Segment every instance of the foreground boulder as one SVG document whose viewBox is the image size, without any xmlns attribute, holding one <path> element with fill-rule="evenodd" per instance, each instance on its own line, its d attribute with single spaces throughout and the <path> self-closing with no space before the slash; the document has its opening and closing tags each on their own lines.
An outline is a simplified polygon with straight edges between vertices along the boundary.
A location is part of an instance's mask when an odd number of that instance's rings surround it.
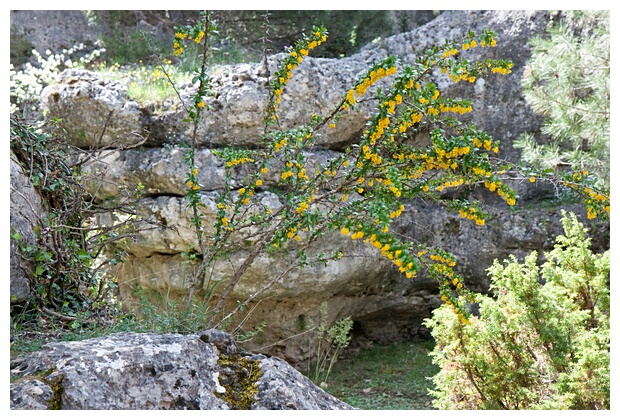
<svg viewBox="0 0 620 420">
<path fill-rule="evenodd" d="M 241 352 L 229 335 L 217 330 L 209 330 L 192 335 L 120 333 L 78 342 L 47 343 L 45 350 L 33 353 L 11 363 L 11 377 L 19 377 L 10 386 L 11 409 L 53 409 L 76 410 L 120 409 L 169 409 L 173 410 L 196 409 L 206 410 L 223 409 L 299 409 L 353 409 L 349 405 L 329 395 L 281 359 Z"/>
</svg>

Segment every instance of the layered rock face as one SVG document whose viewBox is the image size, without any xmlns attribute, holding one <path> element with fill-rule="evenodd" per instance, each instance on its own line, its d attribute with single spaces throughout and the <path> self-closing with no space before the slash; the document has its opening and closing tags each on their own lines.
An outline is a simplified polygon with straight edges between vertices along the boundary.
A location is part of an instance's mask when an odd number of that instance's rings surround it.
<svg viewBox="0 0 620 420">
<path fill-rule="evenodd" d="M 149 334 L 122 333 L 82 341 L 47 344 L 46 349 L 11 362 L 11 375 L 17 378 L 10 386 L 11 409 L 31 410 L 36 409 L 90 410 L 146 410 L 150 409 L 179 410 L 219 410 L 242 409 L 267 410 L 328 410 L 352 409 L 352 407 L 328 394 L 279 358 L 238 352 L 231 336 L 216 330 L 209 330 L 190 335 L 168 334 L 161 335 Z"/>
<path fill-rule="evenodd" d="M 85 70 L 64 72 L 60 82 L 44 91 L 43 102 L 51 117 L 60 117 L 74 144 L 81 146 L 100 144 L 122 148 L 89 163 L 89 170 L 102 175 L 103 181 L 88 188 L 98 200 L 113 199 L 140 183 L 144 194 L 139 206 L 144 215 L 157 221 L 161 227 L 142 232 L 128 247 L 129 256 L 117 273 L 121 294 L 128 307 L 134 305 L 132 293 L 137 287 L 179 297 L 185 293 L 192 268 L 186 264 L 181 253 L 197 246 L 186 202 L 184 180 L 186 169 L 180 144 L 188 143 L 191 133 L 182 106 L 172 100 L 156 105 L 139 105 L 126 97 L 126 85 L 108 82 Z M 446 12 L 413 32 L 398 35 L 367 46 L 357 55 L 341 59 L 305 59 L 283 93 L 280 118 L 285 129 L 306 122 L 312 113 L 324 114 L 339 102 L 344 94 L 372 61 L 396 53 L 404 62 L 414 62 L 416 51 L 468 32 L 492 29 L 498 33 L 498 47 L 472 50 L 471 59 L 482 57 L 511 59 L 514 63 L 513 74 L 452 85 L 440 74 L 435 75 L 443 96 L 471 99 L 474 111 L 467 117 L 501 142 L 499 156 L 517 160 L 511 141 L 524 131 L 538 132 L 541 120 L 527 107 L 521 94 L 520 79 L 529 54 L 528 38 L 543 33 L 549 16 L 545 12 L 477 11 Z M 291 272 L 257 299 L 247 328 L 265 321 L 266 327 L 247 347 L 266 352 L 297 362 L 308 356 L 311 341 L 305 333 L 312 319 L 316 325 L 320 303 L 328 302 L 330 321 L 349 315 L 356 321 L 355 331 L 372 339 L 390 341 L 426 334 L 421 322 L 439 303 L 435 284 L 422 276 L 411 280 L 404 278 L 373 250 L 338 234 L 316 245 L 329 250 L 342 250 L 345 257 L 326 266 L 312 266 L 304 270 Z M 526 206 L 511 211 L 497 199 L 479 191 L 471 192 L 491 203 L 489 222 L 482 228 L 427 203 L 407 200 L 404 212 L 394 227 L 402 235 L 442 247 L 458 256 L 458 269 L 469 288 L 487 290 L 486 269 L 497 258 L 550 249 L 557 235 L 562 233 L 559 209 L 541 209 L 536 197 L 549 195 L 549 189 L 514 184 Z M 267 75 L 274 73 L 279 56 L 270 57 L 267 70 L 262 64 L 247 64 L 224 67 L 213 72 L 217 96 L 208 100 L 211 111 L 206 113 L 198 129 L 198 164 L 207 224 L 214 220 L 217 191 L 223 187 L 223 164 L 212 152 L 224 146 L 261 147 L 262 112 L 267 102 Z M 341 119 L 336 130 L 324 129 L 316 149 L 309 153 L 311 159 L 321 163 L 339 155 L 346 146 L 354 144 L 370 118 L 374 105 L 369 100 Z M 230 296 L 232 303 L 253 293 L 285 268 L 286 261 L 265 256 L 257 259 Z M 218 276 L 228 277 L 249 250 L 242 250 L 214 268 Z M 272 178 L 257 195 L 272 209 L 282 205 L 279 197 L 268 189 L 276 184 Z M 592 224 L 593 232 L 599 232 L 598 247 L 608 247 L 608 225 Z M 186 101 L 191 97 L 193 86 L 181 86 L 179 92 Z M 585 222 L 585 212 L 578 207 L 570 208 Z M 130 148 L 142 142 L 140 149 Z"/>
</svg>

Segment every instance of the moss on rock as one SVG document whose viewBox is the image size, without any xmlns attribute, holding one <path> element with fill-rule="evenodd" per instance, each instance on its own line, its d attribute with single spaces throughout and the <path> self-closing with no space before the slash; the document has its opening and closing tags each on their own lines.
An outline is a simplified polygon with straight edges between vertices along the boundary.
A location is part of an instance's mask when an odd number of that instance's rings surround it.
<svg viewBox="0 0 620 420">
<path fill-rule="evenodd" d="M 217 362 L 220 367 L 220 382 L 226 391 L 223 396 L 217 396 L 226 402 L 232 409 L 241 410 L 249 410 L 258 392 L 258 381 L 262 374 L 259 361 L 246 358 L 236 354 L 234 355 L 222 355 Z"/>
</svg>

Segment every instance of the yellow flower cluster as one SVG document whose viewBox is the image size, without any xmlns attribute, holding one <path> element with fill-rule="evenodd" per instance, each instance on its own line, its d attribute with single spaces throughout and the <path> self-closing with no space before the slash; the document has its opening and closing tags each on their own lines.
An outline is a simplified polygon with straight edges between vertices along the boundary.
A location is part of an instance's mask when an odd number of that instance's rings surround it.
<svg viewBox="0 0 620 420">
<path fill-rule="evenodd" d="M 305 201 L 304 201 L 300 203 L 300 204 L 296 209 L 296 213 L 299 214 L 303 213 L 304 211 L 308 209 L 308 203 Z"/>
<path fill-rule="evenodd" d="M 441 59 L 444 59 L 457 54 L 458 53 L 458 49 L 454 48 L 453 49 L 447 50 L 442 54 Z"/>
<path fill-rule="evenodd" d="M 193 190 L 196 191 L 200 189 L 200 186 L 196 184 L 191 180 L 190 179 L 187 183 L 187 186 Z"/>
<path fill-rule="evenodd" d="M 512 192 L 506 191 L 500 187 L 498 190 L 497 194 L 505 200 L 508 205 L 513 206 L 516 202 L 516 200 Z"/>
<path fill-rule="evenodd" d="M 472 169 L 475 175 L 484 176 L 491 176 L 492 174 L 492 172 L 488 170 L 483 169 L 479 167 L 475 167 Z"/>
<path fill-rule="evenodd" d="M 589 188 L 585 188 L 584 192 L 594 199 L 595 201 L 600 202 L 607 202 L 611 199 L 609 197 L 602 194 L 596 192 Z"/>
<path fill-rule="evenodd" d="M 382 255 L 386 257 L 391 261 L 398 267 L 399 267 L 399 271 L 405 273 L 406 277 L 409 278 L 415 277 L 416 273 L 413 269 L 414 267 L 412 262 L 405 264 L 401 258 L 402 250 L 397 249 L 390 253 L 390 248 L 391 248 L 389 244 L 382 244 L 377 238 L 375 234 L 372 234 L 369 238 L 364 241 L 367 243 L 369 243 L 381 251 Z"/>
<path fill-rule="evenodd" d="M 391 67 L 387 69 L 380 67 L 377 69 L 371 71 L 367 77 L 365 77 L 363 81 L 353 89 L 347 92 L 345 98 L 348 105 L 354 104 L 356 100 L 355 96 L 359 97 L 363 95 L 367 90 L 371 86 L 377 82 L 380 78 L 386 77 L 393 74 L 397 72 L 397 67 Z"/>
<path fill-rule="evenodd" d="M 441 105 L 440 103 L 440 111 L 443 112 L 449 112 L 461 114 L 472 112 L 472 108 L 471 105 L 467 107 L 463 107 L 463 106 L 459 104 L 451 106 L 446 105 L 442 103 Z"/>
<path fill-rule="evenodd" d="M 485 224 L 485 220 L 480 217 L 479 216 L 477 210 L 473 207 L 469 208 L 469 212 L 464 209 L 459 209 L 459 214 L 460 216 L 469 220 L 473 220 L 475 221 L 477 225 L 483 226 Z"/>
<path fill-rule="evenodd" d="M 226 162 L 226 166 L 229 167 L 235 166 L 241 164 L 248 163 L 252 163 L 255 161 L 251 158 L 244 157 L 240 158 L 237 158 L 230 161 Z"/>
<path fill-rule="evenodd" d="M 175 39 L 173 43 L 174 53 L 175 56 L 179 56 L 183 52 L 183 48 L 180 41 L 185 40 L 183 39 L 187 38 L 187 34 L 180 32 L 178 32 L 174 34 L 175 38 Z"/>
<path fill-rule="evenodd" d="M 472 139 L 472 141 L 476 147 L 481 148 L 483 148 L 490 151 L 491 150 L 495 153 L 499 152 L 498 151 L 498 145 L 491 142 L 492 141 L 487 139 L 483 141 L 485 142 L 481 142 L 481 140 L 476 137 L 476 138 Z"/>
<path fill-rule="evenodd" d="M 302 47 L 297 50 L 291 51 L 290 56 L 293 59 L 288 61 L 282 71 L 280 71 L 281 74 L 278 78 L 279 83 L 283 85 L 274 90 L 274 111 L 278 105 L 281 101 L 281 95 L 283 90 L 283 86 L 292 78 L 292 72 L 297 66 L 297 65 L 302 63 L 303 57 L 307 56 L 309 51 L 322 43 L 326 40 L 326 36 L 317 31 L 313 35 L 316 39 L 310 42 L 306 47 Z M 273 115 L 273 119 L 277 119 L 277 115 Z"/>
<path fill-rule="evenodd" d="M 478 45 L 477 44 L 475 40 L 473 40 L 468 43 L 463 43 L 462 46 L 461 45 L 463 51 L 465 51 L 469 49 L 470 48 L 474 48 Z"/>
<path fill-rule="evenodd" d="M 453 180 L 451 180 L 445 181 L 443 185 L 439 185 L 443 188 L 440 191 L 444 188 L 456 187 L 463 184 L 465 182 L 464 179 L 459 177 Z"/>
<path fill-rule="evenodd" d="M 465 67 L 460 67 L 462 68 L 458 69 L 457 74 L 449 74 L 449 78 L 454 82 L 456 83 L 462 80 L 466 80 L 472 83 L 476 80 L 475 76 L 470 75 Z M 442 71 L 444 73 L 448 72 L 446 68 L 445 67 Z"/>
<path fill-rule="evenodd" d="M 377 122 L 375 130 L 370 135 L 370 145 L 374 145 L 379 138 L 384 134 L 385 130 L 388 127 L 390 120 L 388 116 L 382 118 Z"/>
<path fill-rule="evenodd" d="M 186 33 L 178 32 L 174 35 L 175 39 L 173 43 L 174 53 L 175 56 L 179 56 L 183 52 L 183 48 L 180 42 L 185 39 L 194 40 L 197 44 L 200 43 L 205 34 L 204 35 L 204 31 L 200 31 L 197 37 L 195 38 Z"/>
<path fill-rule="evenodd" d="M 403 204 L 401 204 L 399 208 L 389 214 L 389 218 L 392 219 L 399 217 L 404 209 L 405 208 Z"/>
<path fill-rule="evenodd" d="M 364 232 L 360 231 L 358 231 L 351 235 L 352 240 L 353 239 L 359 239 L 363 238 L 364 234 Z"/>
<path fill-rule="evenodd" d="M 446 258 L 440 255 L 435 254 L 430 256 L 430 259 L 434 261 L 437 261 L 441 263 L 446 264 L 451 267 L 455 266 L 456 264 L 452 259 L 448 258 Z"/>
<path fill-rule="evenodd" d="M 610 197 L 596 192 L 589 188 L 585 188 L 584 191 L 590 198 L 586 201 L 587 209 L 587 215 L 588 219 L 594 219 L 598 214 L 596 207 L 600 207 L 601 203 L 606 205 L 602 206 L 604 211 L 609 214 L 610 212 Z"/>
<path fill-rule="evenodd" d="M 179 42 L 175 40 L 173 43 L 174 53 L 175 56 L 178 56 L 182 54 L 183 50 L 182 46 Z"/>
<path fill-rule="evenodd" d="M 291 170 L 287 170 L 281 174 L 281 178 L 284 180 L 285 180 L 290 177 L 293 176 L 293 172 Z"/>
<path fill-rule="evenodd" d="M 511 71 L 512 70 L 501 67 L 493 67 L 491 70 L 492 73 L 498 73 L 503 75 L 510 74 L 511 74 Z"/>
<path fill-rule="evenodd" d="M 446 265 L 445 265 L 441 263 L 434 263 L 429 266 L 429 269 L 432 274 L 437 275 L 443 275 L 449 277 L 455 276 L 454 275 L 454 273 L 452 269 Z"/>
<path fill-rule="evenodd" d="M 290 239 L 294 237 L 297 231 L 297 228 L 295 227 L 291 227 L 287 232 L 287 237 Z"/>
<path fill-rule="evenodd" d="M 274 148 L 277 153 L 282 147 L 284 147 L 287 143 L 288 139 L 286 138 L 284 138 L 274 144 Z"/>
<path fill-rule="evenodd" d="M 376 166 L 380 165 L 382 162 L 382 157 L 371 151 L 371 150 L 367 145 L 363 145 L 362 148 L 364 155 L 364 159 L 369 160 Z"/>
<path fill-rule="evenodd" d="M 410 127 L 422 120 L 423 114 L 421 113 L 412 113 L 410 117 L 407 119 L 403 119 L 399 125 L 398 128 L 398 132 L 403 133 Z"/>
<path fill-rule="evenodd" d="M 494 192 L 498 187 L 502 185 L 501 183 L 493 181 L 485 180 L 484 183 L 485 187 L 490 190 L 488 191 Z"/>
</svg>

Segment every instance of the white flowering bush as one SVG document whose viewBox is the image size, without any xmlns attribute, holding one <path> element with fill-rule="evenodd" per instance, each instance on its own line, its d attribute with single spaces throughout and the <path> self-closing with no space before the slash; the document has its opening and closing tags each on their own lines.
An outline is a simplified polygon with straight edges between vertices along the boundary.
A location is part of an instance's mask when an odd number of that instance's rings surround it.
<svg viewBox="0 0 620 420">
<path fill-rule="evenodd" d="M 76 53 L 85 49 L 84 44 L 78 44 L 69 49 L 64 49 L 59 53 L 54 53 L 48 49 L 44 56 L 36 50 L 31 51 L 37 64 L 27 63 L 19 70 L 15 70 L 11 63 L 10 68 L 10 94 L 11 100 L 10 109 L 11 115 L 20 113 L 24 117 L 35 117 L 40 114 L 39 101 L 43 89 L 50 84 L 55 82 L 57 77 L 63 70 L 78 67 L 84 67 L 106 51 L 102 48 L 96 49 L 85 55 L 75 58 Z"/>
</svg>

